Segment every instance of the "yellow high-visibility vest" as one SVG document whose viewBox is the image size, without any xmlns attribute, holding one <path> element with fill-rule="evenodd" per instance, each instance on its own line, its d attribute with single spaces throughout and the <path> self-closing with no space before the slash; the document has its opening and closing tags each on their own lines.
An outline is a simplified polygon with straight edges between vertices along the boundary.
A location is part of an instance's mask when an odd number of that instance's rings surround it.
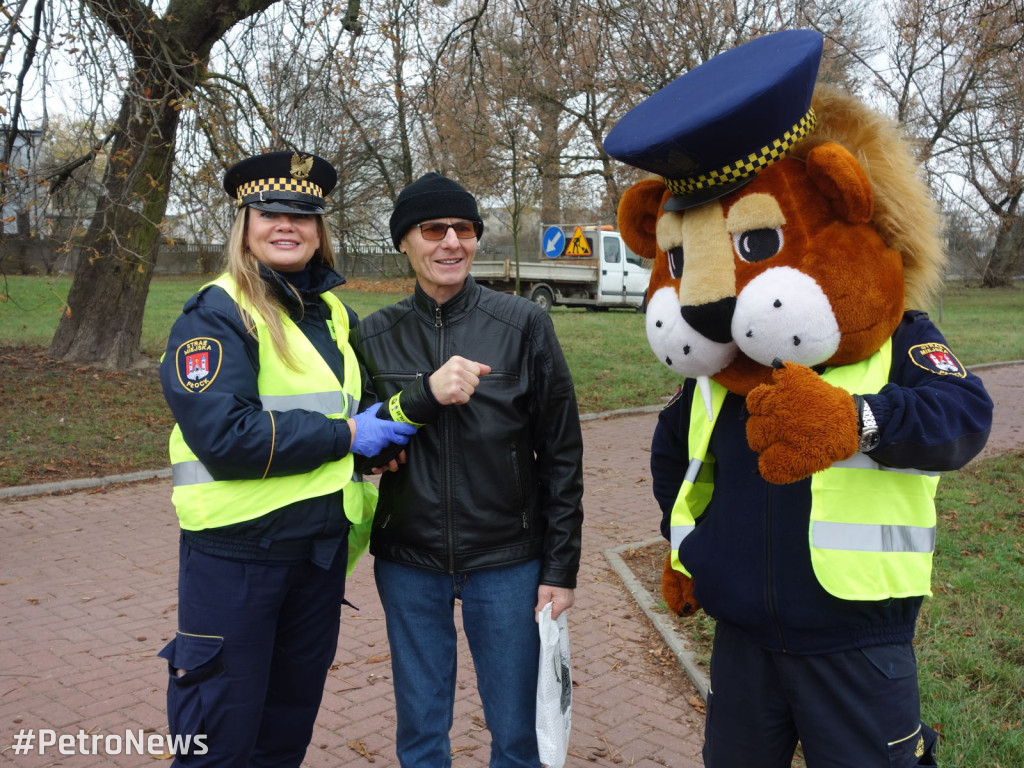
<svg viewBox="0 0 1024 768">
<path fill-rule="evenodd" d="M 824 589 L 838 598 L 850 600 L 875 600 L 931 594 L 930 581 L 936 530 L 934 498 L 938 483 L 938 473 L 883 467 L 862 452 L 811 476 L 811 510 L 807 537 L 814 573 Z M 700 398 L 694 397 L 691 407 L 688 447 L 691 462 L 671 513 L 672 566 L 690 576 L 678 558 L 679 545 L 694 529 L 697 518 L 704 513 L 713 492 L 713 458 L 708 451 L 711 435 L 727 391 L 712 381 L 712 417 L 709 421 Z M 891 340 L 873 356 L 859 363 L 826 369 L 821 378 L 852 393 L 876 393 L 887 383 L 891 361 Z"/>
<path fill-rule="evenodd" d="M 201 530 L 252 520 L 289 504 L 342 490 L 345 515 L 352 524 L 349 539 L 349 573 L 368 546 L 370 528 L 377 501 L 377 488 L 356 472 L 351 454 L 305 473 L 259 479 L 215 480 L 185 442 L 178 424 L 172 430 L 169 444 L 173 481 L 172 497 L 182 529 Z M 362 387 L 358 362 L 348 340 L 349 331 L 347 311 L 339 299 L 328 291 L 320 295 L 330 309 L 338 346 L 344 361 L 344 384 L 339 390 L 337 377 L 299 327 L 282 312 L 281 317 L 286 343 L 302 366 L 299 372 L 287 367 L 274 348 L 264 319 L 241 295 L 231 277 L 226 273 L 210 284 L 219 286 L 253 318 L 260 343 L 258 385 L 262 407 L 270 420 L 273 412 L 300 409 L 321 413 L 329 418 L 346 419 L 356 412 Z"/>
</svg>

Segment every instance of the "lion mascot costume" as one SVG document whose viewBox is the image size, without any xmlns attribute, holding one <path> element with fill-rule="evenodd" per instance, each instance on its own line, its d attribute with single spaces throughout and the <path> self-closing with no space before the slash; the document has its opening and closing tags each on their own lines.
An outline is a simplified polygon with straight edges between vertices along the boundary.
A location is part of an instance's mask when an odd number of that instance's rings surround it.
<svg viewBox="0 0 1024 768">
<path fill-rule="evenodd" d="M 680 615 L 702 608 L 716 619 L 703 757 L 708 768 L 788 768 L 799 741 L 808 767 L 934 766 L 935 732 L 922 723 L 912 636 L 922 599 L 928 594 L 936 528 L 934 497 L 940 472 L 960 468 L 984 448 L 993 406 L 980 380 L 964 368 L 925 313 L 911 308 L 923 306 L 941 281 L 943 262 L 939 219 L 907 138 L 899 126 L 838 89 L 815 83 L 824 41 L 816 31 L 792 30 L 768 35 L 717 56 L 672 82 L 623 116 L 604 141 L 609 156 L 656 175 L 629 188 L 618 207 L 619 228 L 632 251 L 654 261 L 646 306 L 648 342 L 659 359 L 685 380 L 658 418 L 651 458 L 654 492 L 663 513 L 662 532 L 671 543 L 664 582 L 665 601 Z"/>
</svg>

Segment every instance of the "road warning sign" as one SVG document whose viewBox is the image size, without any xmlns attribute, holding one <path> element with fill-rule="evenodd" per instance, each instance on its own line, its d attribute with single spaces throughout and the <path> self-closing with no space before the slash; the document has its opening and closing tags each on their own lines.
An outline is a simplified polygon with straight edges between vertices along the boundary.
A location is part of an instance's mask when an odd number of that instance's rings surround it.
<svg viewBox="0 0 1024 768">
<path fill-rule="evenodd" d="M 581 227 L 577 226 L 572 238 L 565 249 L 564 253 L 569 256 L 584 257 L 592 256 L 590 246 L 585 238 Z"/>
<path fill-rule="evenodd" d="M 562 255 L 565 246 L 566 238 L 565 234 L 559 226 L 550 226 L 544 233 L 542 239 L 543 250 L 546 256 L 550 258 L 556 258 Z"/>
</svg>

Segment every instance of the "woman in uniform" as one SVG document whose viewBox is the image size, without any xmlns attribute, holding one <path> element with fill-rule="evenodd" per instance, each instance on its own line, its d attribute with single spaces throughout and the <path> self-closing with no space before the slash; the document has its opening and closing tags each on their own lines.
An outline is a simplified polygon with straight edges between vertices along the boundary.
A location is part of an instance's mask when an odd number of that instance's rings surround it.
<svg viewBox="0 0 1024 768">
<path fill-rule="evenodd" d="M 335 656 L 347 572 L 365 547 L 364 535 L 375 506 L 376 490 L 355 470 L 355 454 L 370 458 L 405 443 L 416 427 L 376 416 L 377 404 L 361 412 L 362 374 L 347 337 L 357 317 L 331 291 L 345 281 L 334 271 L 334 256 L 324 214 L 325 199 L 336 184 L 336 170 L 321 157 L 293 152 L 274 152 L 247 158 L 228 170 L 223 186 L 239 207 L 227 247 L 227 271 L 190 298 L 172 329 L 160 370 L 163 392 L 177 422 L 170 439 L 174 503 L 180 524 L 178 632 L 160 654 L 169 664 L 168 710 L 171 733 L 179 737 L 180 765 L 299 767 L 309 743 L 326 676 Z"/>
</svg>

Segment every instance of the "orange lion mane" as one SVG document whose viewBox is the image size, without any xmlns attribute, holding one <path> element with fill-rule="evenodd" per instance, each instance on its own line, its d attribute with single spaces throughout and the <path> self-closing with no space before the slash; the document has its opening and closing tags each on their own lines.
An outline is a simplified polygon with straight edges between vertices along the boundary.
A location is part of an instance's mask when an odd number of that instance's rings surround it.
<svg viewBox="0 0 1024 768">
<path fill-rule="evenodd" d="M 791 156 L 803 160 L 814 147 L 830 141 L 840 144 L 855 157 L 867 175 L 874 192 L 874 211 L 870 221 L 888 246 L 902 255 L 907 306 L 927 306 L 940 286 L 946 259 L 940 236 L 942 229 L 939 213 L 926 184 L 918 155 L 918 145 L 900 124 L 872 109 L 856 98 L 832 86 L 818 83 L 811 103 L 819 119 L 818 126 L 809 137 L 795 146 Z"/>
</svg>

